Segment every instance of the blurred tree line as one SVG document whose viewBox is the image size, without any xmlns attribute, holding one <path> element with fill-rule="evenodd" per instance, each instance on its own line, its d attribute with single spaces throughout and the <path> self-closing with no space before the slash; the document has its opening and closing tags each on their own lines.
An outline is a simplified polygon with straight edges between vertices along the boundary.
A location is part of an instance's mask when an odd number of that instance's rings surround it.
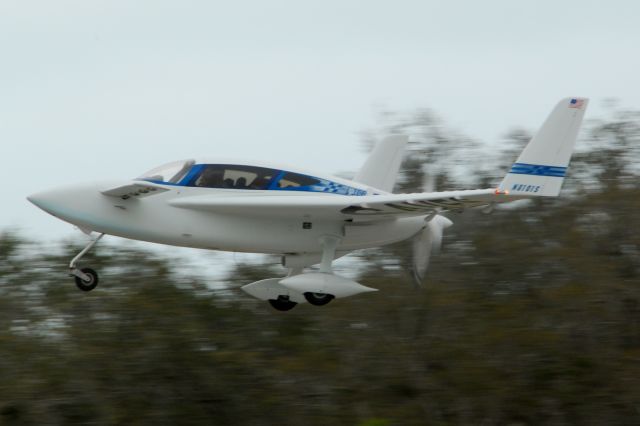
<svg viewBox="0 0 640 426">
<path fill-rule="evenodd" d="M 560 199 L 522 202 L 483 213 L 479 209 L 449 216 L 456 224 L 446 231 L 444 251 L 434 259 L 422 290 L 411 285 L 410 245 L 403 244 L 355 253 L 362 283 L 382 291 L 340 300 L 321 308 L 305 305 L 282 314 L 240 292 L 241 284 L 283 273 L 273 265 L 238 264 L 223 281 L 224 289 L 218 291 L 203 279 L 178 273 L 176 260 L 122 246 L 100 246 L 84 261 L 102 272 L 102 284 L 92 293 L 79 292 L 65 273 L 68 261 L 81 249 L 80 243 L 68 243 L 59 251 L 47 250 L 9 230 L 0 235 L 0 425 L 64 425 L 68 424 L 167 425 L 312 425 L 567 424 L 640 424 L 640 198 L 638 193 L 640 118 L 637 112 L 613 111 L 609 117 L 587 123 Z M 404 132 L 414 136 L 398 187 L 402 191 L 493 186 L 503 175 L 531 135 L 519 128 L 508 133 L 499 150 L 448 130 L 430 110 L 408 115 L 384 114 L 379 127 L 366 133 L 363 140 L 369 144 L 388 132 Z"/>
</svg>

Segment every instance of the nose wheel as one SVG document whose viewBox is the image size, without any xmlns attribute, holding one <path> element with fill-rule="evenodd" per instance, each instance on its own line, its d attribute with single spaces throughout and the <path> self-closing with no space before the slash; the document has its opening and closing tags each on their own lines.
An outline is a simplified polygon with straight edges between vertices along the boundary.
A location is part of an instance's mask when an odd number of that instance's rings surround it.
<svg viewBox="0 0 640 426">
<path fill-rule="evenodd" d="M 88 268 L 83 268 L 80 270 L 87 278 L 82 278 L 79 276 L 75 276 L 75 282 L 77 287 L 81 290 L 87 292 L 93 290 L 98 284 L 99 280 L 98 275 L 94 269 Z"/>
<path fill-rule="evenodd" d="M 69 266 L 70 274 L 74 277 L 76 285 L 80 290 L 87 292 L 93 290 L 98 284 L 99 280 L 97 272 L 90 268 L 83 268 L 81 269 L 77 268 L 77 263 L 105 234 L 101 234 L 93 240 L 71 261 Z"/>
</svg>

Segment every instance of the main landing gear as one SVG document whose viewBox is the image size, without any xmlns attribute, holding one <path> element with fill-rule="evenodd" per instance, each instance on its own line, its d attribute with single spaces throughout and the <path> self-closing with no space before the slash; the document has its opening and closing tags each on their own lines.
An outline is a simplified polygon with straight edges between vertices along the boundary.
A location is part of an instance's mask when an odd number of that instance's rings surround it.
<svg viewBox="0 0 640 426">
<path fill-rule="evenodd" d="M 334 296 L 330 294 L 324 293 L 318 293 L 306 292 L 303 294 L 305 298 L 311 305 L 318 306 L 323 306 L 327 304 L 333 300 Z"/>
<path fill-rule="evenodd" d="M 319 242 L 322 247 L 322 256 L 319 271 L 320 274 L 333 275 L 332 263 L 335 258 L 336 249 L 341 240 L 338 236 L 326 235 L 321 237 Z M 322 306 L 326 305 L 335 299 L 335 295 L 327 292 L 312 292 L 289 287 L 292 289 L 302 293 L 308 303 L 315 306 Z M 272 307 L 280 311 L 287 311 L 292 309 L 298 304 L 291 300 L 289 296 L 280 294 L 276 299 L 267 299 Z M 302 275 L 302 268 L 292 269 L 289 272 L 288 278 L 299 276 L 307 277 L 310 275 Z M 317 284 L 313 285 L 315 291 L 322 286 L 322 280 Z"/>
<path fill-rule="evenodd" d="M 90 268 L 77 269 L 77 262 L 105 235 L 102 233 L 88 244 L 70 263 L 69 267 L 70 271 L 69 272 L 75 279 L 76 286 L 81 290 L 87 292 L 93 290 L 98 284 L 99 280 L 97 272 Z"/>
<path fill-rule="evenodd" d="M 335 258 L 336 250 L 341 240 L 339 237 L 331 235 L 326 235 L 320 238 L 320 243 L 323 249 L 319 272 L 329 274 L 333 274 L 332 267 L 332 263 Z M 336 297 L 332 294 L 326 293 L 305 292 L 303 294 L 308 303 L 315 306 L 323 306 L 332 301 Z"/>
<path fill-rule="evenodd" d="M 288 311 L 294 308 L 298 303 L 289 300 L 289 296 L 284 296 L 280 295 L 277 299 L 270 299 L 268 300 L 272 307 L 280 311 Z"/>
</svg>

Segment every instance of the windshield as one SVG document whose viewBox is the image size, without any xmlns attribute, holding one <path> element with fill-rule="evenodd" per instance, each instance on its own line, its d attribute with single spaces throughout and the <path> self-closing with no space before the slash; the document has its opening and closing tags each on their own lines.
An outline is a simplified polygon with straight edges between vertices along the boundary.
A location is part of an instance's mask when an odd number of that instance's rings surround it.
<svg viewBox="0 0 640 426">
<path fill-rule="evenodd" d="M 194 163 L 195 165 L 195 160 L 189 159 L 191 160 L 184 160 L 168 163 L 153 169 L 145 173 L 137 178 L 147 180 L 171 183 L 177 183 L 184 177 Z"/>
<path fill-rule="evenodd" d="M 209 164 L 211 165 L 200 165 L 195 167 L 201 167 L 200 171 L 195 174 L 186 185 L 190 186 L 214 188 L 243 189 L 264 190 L 268 189 L 271 180 L 278 174 L 277 170 L 267 168 L 241 165 Z"/>
</svg>

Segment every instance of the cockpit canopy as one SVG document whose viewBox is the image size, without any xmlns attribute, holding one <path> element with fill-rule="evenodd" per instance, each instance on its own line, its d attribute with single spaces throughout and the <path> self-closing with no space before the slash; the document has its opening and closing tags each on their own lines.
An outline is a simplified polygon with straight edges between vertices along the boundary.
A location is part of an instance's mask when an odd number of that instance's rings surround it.
<svg viewBox="0 0 640 426">
<path fill-rule="evenodd" d="M 177 184 L 182 179 L 195 163 L 195 160 L 181 160 L 165 164 L 152 169 L 137 178 L 139 179 L 161 183 L 166 183 Z"/>
<path fill-rule="evenodd" d="M 196 160 L 185 160 L 169 163 L 153 169 L 143 174 L 139 179 L 161 184 L 194 187 L 233 189 L 268 190 L 286 190 L 333 193 L 347 195 L 365 195 L 366 191 L 346 185 L 307 175 L 276 169 L 246 165 L 224 164 L 196 164 Z"/>
</svg>

